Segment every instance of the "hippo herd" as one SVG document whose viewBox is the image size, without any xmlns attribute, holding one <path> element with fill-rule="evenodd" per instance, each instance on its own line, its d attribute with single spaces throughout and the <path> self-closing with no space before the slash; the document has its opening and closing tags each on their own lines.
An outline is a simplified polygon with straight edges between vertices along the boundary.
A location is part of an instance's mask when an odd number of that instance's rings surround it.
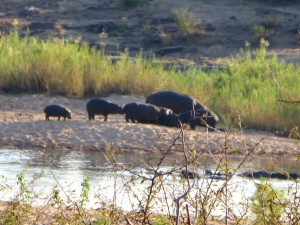
<svg viewBox="0 0 300 225">
<path fill-rule="evenodd" d="M 122 107 L 114 103 L 102 99 L 96 98 L 89 100 L 86 105 L 86 108 L 89 120 L 95 120 L 95 115 L 100 115 L 104 116 L 104 121 L 107 121 L 108 115 L 111 114 L 125 114 L 125 118 L 126 122 L 132 122 L 156 124 L 171 127 L 180 127 L 181 125 L 189 124 L 191 129 L 196 129 L 197 126 L 206 127 L 211 131 L 215 130 L 219 119 L 217 115 L 211 111 L 205 106 L 190 96 L 171 91 L 159 91 L 148 96 L 145 103 L 137 102 L 128 103 Z M 61 117 L 65 119 L 71 119 L 71 111 L 63 106 L 57 105 L 47 105 L 44 110 L 46 120 L 49 120 L 49 117 L 58 117 L 59 121 Z"/>
</svg>

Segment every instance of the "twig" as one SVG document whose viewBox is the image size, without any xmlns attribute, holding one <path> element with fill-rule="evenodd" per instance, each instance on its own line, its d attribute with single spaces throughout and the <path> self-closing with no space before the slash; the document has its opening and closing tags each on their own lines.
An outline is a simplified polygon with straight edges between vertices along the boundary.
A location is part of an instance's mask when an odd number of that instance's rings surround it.
<svg viewBox="0 0 300 225">
<path fill-rule="evenodd" d="M 295 104 L 299 104 L 300 102 L 300 100 L 293 101 L 289 100 L 282 99 L 278 99 L 278 101 L 286 103 Z"/>
</svg>

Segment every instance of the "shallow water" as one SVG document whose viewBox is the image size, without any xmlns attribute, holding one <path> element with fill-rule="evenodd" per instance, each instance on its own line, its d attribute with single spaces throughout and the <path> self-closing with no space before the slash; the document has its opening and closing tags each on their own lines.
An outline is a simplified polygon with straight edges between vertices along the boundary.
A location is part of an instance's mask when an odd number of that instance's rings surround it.
<svg viewBox="0 0 300 225">
<path fill-rule="evenodd" d="M 84 178 L 88 177 L 91 189 L 90 194 L 90 200 L 87 206 L 95 208 L 99 206 L 99 202 L 116 200 L 117 205 L 125 209 L 131 209 L 138 203 L 137 199 L 133 200 L 132 196 L 132 192 L 141 194 L 150 185 L 146 182 L 142 182 L 140 178 L 136 184 L 131 186 L 132 190 L 131 194 L 126 191 L 124 186 L 135 173 L 148 177 L 152 175 L 151 171 L 141 168 L 141 160 L 150 162 L 154 165 L 158 162 L 159 157 L 158 153 L 124 153 L 117 156 L 118 165 L 125 165 L 131 169 L 131 171 L 127 171 L 120 169 L 117 170 L 107 159 L 102 152 L 73 150 L 64 151 L 60 150 L 16 150 L 2 149 L 0 152 L 0 200 L 6 200 L 15 199 L 19 192 L 19 189 L 17 176 L 24 171 L 26 183 L 34 182 L 28 187 L 38 195 L 32 204 L 35 205 L 44 204 L 49 200 L 54 189 L 60 190 L 62 200 L 71 196 L 74 201 L 80 199 L 81 187 Z M 278 167 L 285 171 L 300 174 L 300 167 L 298 162 L 294 160 L 279 160 L 268 158 L 255 157 L 248 160 L 241 166 L 240 172 L 253 170 L 279 171 Z M 243 201 L 243 198 L 250 198 L 254 191 L 256 181 L 244 178 L 235 175 L 230 184 L 233 188 L 234 197 L 232 201 L 237 202 Z M 176 165 L 182 164 L 183 160 L 183 155 L 179 153 L 169 155 L 164 162 L 161 171 L 167 171 Z M 202 156 L 198 172 L 202 172 L 207 169 L 215 170 L 219 158 L 210 156 Z M 231 157 L 229 160 L 229 168 L 236 168 L 244 158 L 242 157 Z M 271 181 L 278 187 L 285 189 L 291 186 L 291 182 L 278 180 Z M 173 177 L 167 177 L 165 182 L 174 188 L 174 184 L 177 188 L 181 185 L 175 183 Z M 216 179 L 215 184 L 216 188 L 224 183 L 222 180 L 218 181 Z M 180 174 L 177 172 L 179 182 Z"/>
</svg>

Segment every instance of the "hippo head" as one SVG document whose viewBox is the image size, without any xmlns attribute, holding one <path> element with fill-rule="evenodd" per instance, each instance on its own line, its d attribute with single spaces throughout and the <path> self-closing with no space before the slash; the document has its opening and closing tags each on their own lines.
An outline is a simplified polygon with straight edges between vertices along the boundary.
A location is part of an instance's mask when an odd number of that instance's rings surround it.
<svg viewBox="0 0 300 225">
<path fill-rule="evenodd" d="M 118 105 L 115 105 L 114 110 L 114 112 L 120 114 L 124 114 L 124 111 L 122 107 Z"/>
<path fill-rule="evenodd" d="M 166 108 L 162 107 L 162 109 L 161 107 L 158 113 L 158 119 L 165 117 L 172 114 L 174 112 L 170 109 Z"/>
<path fill-rule="evenodd" d="M 207 110 L 203 110 L 203 114 L 201 118 L 205 121 L 206 121 L 206 124 L 211 127 L 214 128 L 215 128 L 218 122 L 219 122 L 219 118 L 216 114 L 212 112 Z"/>
<path fill-rule="evenodd" d="M 207 107 L 201 103 L 197 101 L 194 101 L 194 109 L 197 110 L 203 109 L 207 109 Z"/>
<path fill-rule="evenodd" d="M 68 108 L 64 109 L 67 111 L 65 112 L 66 118 L 71 119 L 72 119 L 71 116 L 71 112 Z"/>
</svg>

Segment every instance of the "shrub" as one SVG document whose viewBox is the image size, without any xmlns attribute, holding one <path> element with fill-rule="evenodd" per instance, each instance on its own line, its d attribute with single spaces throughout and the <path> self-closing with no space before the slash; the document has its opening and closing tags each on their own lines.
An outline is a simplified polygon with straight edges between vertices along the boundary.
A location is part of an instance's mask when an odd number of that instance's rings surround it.
<svg viewBox="0 0 300 225">
<path fill-rule="evenodd" d="M 300 68 L 277 60 L 276 56 L 267 56 L 266 42 L 262 42 L 261 47 L 253 51 L 249 48 L 234 57 L 223 61 L 223 70 L 214 70 L 207 72 L 193 68 L 187 70 L 183 72 L 173 67 L 165 69 L 166 60 L 158 60 L 155 56 L 145 59 L 142 52 L 134 59 L 128 57 L 128 51 L 120 52 L 119 58 L 114 62 L 101 50 L 89 47 L 87 43 L 57 39 L 40 40 L 32 37 L 20 38 L 17 32 L 13 32 L 7 36 L 0 36 L 0 89 L 5 92 L 23 93 L 21 92 L 58 94 L 73 97 L 80 97 L 106 94 L 110 93 L 147 95 L 155 91 L 164 90 L 171 90 L 191 95 L 219 114 L 224 124 L 231 126 L 236 118 L 240 117 L 247 128 L 254 128 L 264 130 L 278 131 L 289 130 L 298 125 L 300 110 L 297 104 L 287 104 L 284 100 L 297 101 L 299 96 Z"/>
<path fill-rule="evenodd" d="M 175 14 L 177 23 L 178 26 L 180 31 L 185 35 L 187 35 L 192 34 L 201 23 L 201 19 L 197 17 L 197 15 L 193 13 L 189 10 L 186 8 L 181 8 L 179 9 L 174 9 L 171 11 Z"/>
<path fill-rule="evenodd" d="M 264 27 L 266 26 L 260 25 L 256 25 L 254 26 L 253 26 L 252 30 L 256 37 L 261 38 L 267 38 L 272 34 L 274 33 L 274 29 L 269 29 Z"/>
<path fill-rule="evenodd" d="M 254 224 L 280 224 L 280 220 L 282 217 L 284 212 L 285 198 L 286 198 L 284 192 L 282 192 L 275 188 L 269 183 L 265 181 L 264 180 L 261 184 L 257 184 L 256 187 L 256 191 L 253 196 L 251 200 L 252 200 L 252 211 L 253 213 L 256 217 L 256 223 Z"/>
</svg>

